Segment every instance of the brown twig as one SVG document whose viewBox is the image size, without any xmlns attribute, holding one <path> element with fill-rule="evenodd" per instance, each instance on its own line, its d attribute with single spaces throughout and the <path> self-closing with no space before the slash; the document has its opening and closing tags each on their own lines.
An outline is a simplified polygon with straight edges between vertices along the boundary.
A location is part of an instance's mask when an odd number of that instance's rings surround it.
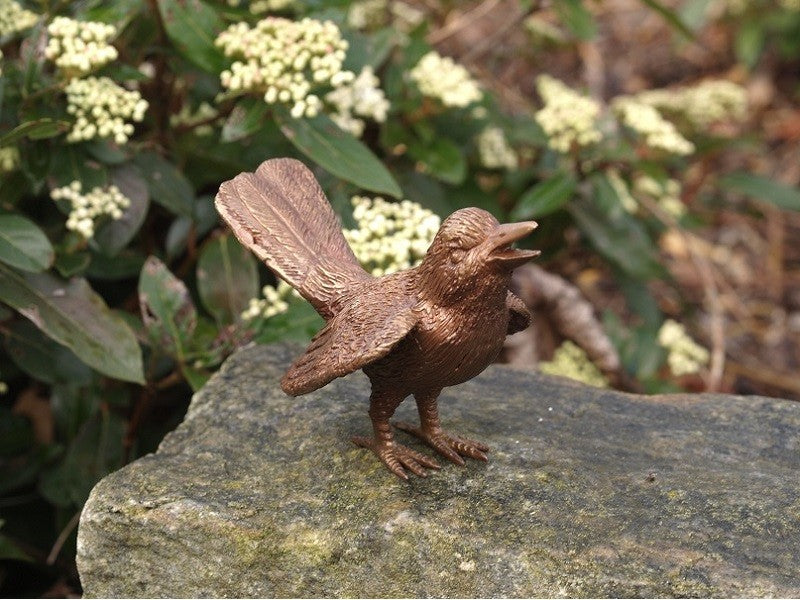
<svg viewBox="0 0 800 600">
<path fill-rule="evenodd" d="M 51 549 L 51 550 L 46 559 L 46 564 L 52 566 L 55 562 L 61 550 L 72 532 L 78 525 L 81 513 L 81 510 L 78 510 L 60 533 Z"/>
<path fill-rule="evenodd" d="M 487 0 L 480 3 L 470 10 L 460 15 L 437 30 L 433 31 L 427 36 L 427 40 L 431 45 L 435 45 L 450 37 L 467 26 L 474 21 L 481 18 L 492 10 L 499 4 L 501 0 Z"/>
<path fill-rule="evenodd" d="M 728 361 L 727 365 L 729 372 L 743 376 L 760 382 L 768 385 L 791 391 L 800 395 L 800 377 L 789 375 L 771 368 L 763 364 L 753 365 L 748 365 L 732 361 Z"/>
</svg>

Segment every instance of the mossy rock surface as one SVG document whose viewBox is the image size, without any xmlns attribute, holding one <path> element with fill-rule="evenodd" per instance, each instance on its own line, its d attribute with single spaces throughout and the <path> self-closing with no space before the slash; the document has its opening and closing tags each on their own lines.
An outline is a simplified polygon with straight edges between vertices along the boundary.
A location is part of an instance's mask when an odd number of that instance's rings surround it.
<svg viewBox="0 0 800 600">
<path fill-rule="evenodd" d="M 80 521 L 77 562 L 87 597 L 307 597 L 689 596 L 800 596 L 800 404 L 775 399 L 713 395 L 634 396 L 582 386 L 563 380 L 495 365 L 470 382 L 445 391 L 439 403 L 445 428 L 491 444 L 490 463 L 470 461 L 465 469 L 449 463 L 426 479 L 397 480 L 370 454 L 348 442 L 352 434 L 368 434 L 368 380 L 359 372 L 300 399 L 287 397 L 279 390 L 279 378 L 300 350 L 298 346 L 249 347 L 237 353 L 194 399 L 184 423 L 165 439 L 157 453 L 140 459 L 101 481 L 93 491 Z M 408 399 L 399 410 L 400 419 L 415 419 L 414 403 Z M 431 451 L 400 431 L 397 439 L 427 453 Z"/>
</svg>

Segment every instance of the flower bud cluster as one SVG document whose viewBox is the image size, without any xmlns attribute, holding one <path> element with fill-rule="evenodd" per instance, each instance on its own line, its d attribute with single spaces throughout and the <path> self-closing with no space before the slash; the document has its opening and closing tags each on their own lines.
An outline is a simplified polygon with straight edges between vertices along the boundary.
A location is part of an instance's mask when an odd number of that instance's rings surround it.
<svg viewBox="0 0 800 600">
<path fill-rule="evenodd" d="M 408 33 L 419 25 L 425 20 L 426 16 L 425 12 L 409 4 L 398 0 L 393 0 L 389 6 L 393 21 L 392 26 L 400 31 Z"/>
<path fill-rule="evenodd" d="M 546 133 L 550 147 L 559 152 L 566 153 L 574 146 L 587 146 L 600 141 L 603 137 L 596 124 L 601 110 L 600 104 L 592 99 L 581 95 L 550 75 L 540 75 L 536 81 L 537 90 L 545 104 L 535 115 L 536 120 Z"/>
<path fill-rule="evenodd" d="M 347 15 L 347 22 L 349 26 L 355 29 L 363 30 L 381 26 L 385 22 L 387 14 L 388 4 L 387 0 L 362 0 L 350 3 Z"/>
<path fill-rule="evenodd" d="M 415 67 L 409 73 L 410 78 L 415 81 L 420 91 L 423 95 L 439 99 L 444 106 L 465 107 L 474 102 L 480 101 L 483 95 L 478 85 L 464 66 L 455 63 L 451 57 L 443 57 L 434 51 L 430 51 L 422 57 Z"/>
<path fill-rule="evenodd" d="M 138 91 L 129 91 L 121 87 L 107 77 L 89 77 L 84 79 L 72 79 L 65 89 L 68 101 L 68 112 L 76 117 L 76 122 L 67 137 L 68 142 L 78 142 L 92 139 L 96 137 L 105 138 L 113 138 L 116 143 L 125 144 L 133 133 L 135 127 L 128 121 L 141 122 L 148 105 Z"/>
<path fill-rule="evenodd" d="M 116 35 L 117 31 L 114 26 L 99 22 L 82 22 L 67 17 L 56 16 L 48 27 L 49 39 L 45 51 L 45 56 L 54 62 L 59 69 L 67 76 L 78 76 L 83 75 L 117 58 L 118 54 L 116 49 L 107 42 Z"/>
<path fill-rule="evenodd" d="M 225 54 L 236 59 L 229 70 L 223 71 L 220 76 L 223 87 L 233 91 L 262 93 L 266 104 L 279 104 L 291 106 L 290 114 L 295 118 L 316 116 L 322 108 L 322 100 L 314 91 L 326 86 L 336 88 L 353 80 L 354 74 L 342 68 L 348 46 L 336 25 L 330 21 L 324 22 L 308 18 L 296 21 L 275 17 L 267 17 L 252 27 L 243 22 L 232 25 L 217 37 L 216 45 L 222 48 Z"/>
<path fill-rule="evenodd" d="M 77 232 L 86 239 L 91 238 L 94 234 L 97 222 L 106 217 L 116 220 L 123 216 L 123 212 L 130 204 L 130 200 L 114 185 L 104 187 L 96 187 L 86 194 L 82 194 L 82 183 L 76 180 L 67 186 L 53 189 L 50 195 L 53 200 L 68 200 L 72 207 L 66 223 L 67 229 Z"/>
<path fill-rule="evenodd" d="M 296 4 L 296 0 L 254 0 L 250 2 L 249 11 L 250 9 L 251 14 L 258 15 L 270 12 L 277 12 L 284 11 L 292 7 Z"/>
<path fill-rule="evenodd" d="M 289 306 L 286 299 L 293 291 L 289 285 L 281 280 L 276 287 L 267 285 L 262 288 L 262 298 L 251 298 L 248 307 L 241 315 L 242 320 L 247 321 L 251 321 L 258 318 L 267 319 L 273 316 L 286 312 Z"/>
<path fill-rule="evenodd" d="M 491 169 L 497 169 L 516 170 L 518 163 L 518 157 L 513 148 L 509 145 L 501 128 L 497 127 L 488 127 L 481 132 L 477 138 L 477 143 L 481 165 Z"/>
<path fill-rule="evenodd" d="M 372 67 L 366 66 L 361 72 L 351 83 L 345 84 L 333 90 L 325 96 L 325 100 L 335 108 L 336 112 L 331 114 L 331 118 L 342 129 L 350 132 L 356 137 L 361 137 L 365 126 L 364 121 L 355 116 L 370 118 L 377 122 L 385 122 L 390 104 L 381 88 L 379 79 L 374 73 Z"/>
<path fill-rule="evenodd" d="M 19 3 L 14 0 L 0 0 L 0 36 L 10 35 L 29 28 L 33 26 L 39 20 L 39 15 L 22 7 Z"/>
<path fill-rule="evenodd" d="M 344 231 L 345 237 L 350 244 L 356 256 L 363 266 L 375 276 L 379 276 L 415 266 L 424 256 L 440 226 L 440 220 L 438 216 L 416 203 L 407 200 L 397 203 L 391 203 L 379 197 L 374 198 L 355 196 L 351 200 L 354 208 L 353 215 L 359 228 Z"/>
<path fill-rule="evenodd" d="M 20 158 L 19 152 L 17 148 L 13 146 L 9 146 L 5 147 L 0 147 L 0 173 L 9 172 L 13 171 L 18 167 Z"/>
<path fill-rule="evenodd" d="M 681 198 L 681 185 L 676 179 L 668 179 L 664 181 L 660 181 L 654 178 L 644 175 L 636 178 L 634 182 L 634 191 L 638 194 L 644 194 L 656 200 L 660 208 L 669 215 L 675 218 L 680 218 L 686 214 L 686 208 Z"/>
<path fill-rule="evenodd" d="M 173 127 L 181 126 L 194 128 L 194 133 L 199 136 L 206 136 L 213 133 L 213 127 L 206 122 L 218 116 L 218 110 L 206 102 L 202 102 L 194 112 L 188 103 L 183 104 L 179 112 L 170 116 L 170 125 Z"/>
<path fill-rule="evenodd" d="M 631 193 L 629 188 L 625 180 L 615 168 L 610 168 L 606 170 L 606 176 L 610 184 L 616 193 L 622 207 L 625 211 L 632 214 L 637 212 L 639 205 Z"/>
<path fill-rule="evenodd" d="M 661 150 L 678 155 L 688 155 L 694 152 L 695 146 L 680 134 L 672 123 L 666 120 L 657 109 L 650 105 L 631 97 L 619 97 L 613 101 L 613 109 L 624 125 L 643 136 L 647 146 L 653 149 Z"/>
<path fill-rule="evenodd" d="M 585 351 L 570 340 L 565 340 L 556 350 L 551 361 L 544 361 L 539 363 L 539 369 L 542 373 L 566 377 L 596 387 L 608 387 L 608 382 L 596 365 L 592 363 Z"/>
<path fill-rule="evenodd" d="M 739 121 L 745 117 L 747 108 L 747 91 L 741 86 L 728 80 L 706 80 L 694 86 L 668 90 L 664 89 L 641 92 L 634 97 L 640 101 L 661 110 L 676 113 L 686 118 L 692 126 L 701 129 L 718 122 L 730 120 Z"/>
<path fill-rule="evenodd" d="M 709 360 L 709 352 L 689 337 L 685 330 L 684 326 L 669 318 L 661 327 L 658 334 L 658 343 L 668 351 L 667 363 L 673 375 L 678 376 L 697 373 L 703 365 L 707 364 Z"/>
</svg>

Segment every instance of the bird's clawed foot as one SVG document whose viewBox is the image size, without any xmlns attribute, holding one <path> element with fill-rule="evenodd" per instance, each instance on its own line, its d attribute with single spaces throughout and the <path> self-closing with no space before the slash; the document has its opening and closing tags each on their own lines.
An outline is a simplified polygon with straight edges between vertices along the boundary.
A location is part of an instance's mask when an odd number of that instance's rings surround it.
<svg viewBox="0 0 800 600">
<path fill-rule="evenodd" d="M 416 475 L 422 477 L 427 477 L 428 473 L 426 469 L 440 469 L 440 465 L 432 459 L 407 447 L 392 441 L 388 442 L 381 441 L 371 438 L 356 436 L 351 439 L 356 445 L 373 451 L 387 467 L 390 471 L 402 479 L 408 480 L 407 469 Z"/>
<path fill-rule="evenodd" d="M 468 457 L 486 462 L 488 458 L 486 454 L 489 450 L 488 446 L 480 442 L 466 438 L 445 433 L 441 428 L 431 429 L 420 428 L 406 422 L 398 422 L 393 424 L 399 429 L 420 438 L 442 455 L 457 464 L 463 466 L 465 462 L 462 456 Z"/>
</svg>

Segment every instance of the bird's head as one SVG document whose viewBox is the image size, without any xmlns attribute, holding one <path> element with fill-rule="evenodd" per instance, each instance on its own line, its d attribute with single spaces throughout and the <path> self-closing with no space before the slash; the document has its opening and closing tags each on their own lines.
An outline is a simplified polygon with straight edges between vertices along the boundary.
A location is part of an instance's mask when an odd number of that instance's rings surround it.
<svg viewBox="0 0 800 600">
<path fill-rule="evenodd" d="M 419 268 L 426 290 L 434 295 L 439 302 L 453 301 L 480 293 L 485 289 L 502 287 L 507 284 L 513 269 L 539 255 L 539 251 L 512 248 L 512 244 L 528 235 L 538 226 L 535 221 L 501 224 L 487 211 L 477 208 L 466 208 L 455 212 L 443 222 Z M 502 289 L 503 298 L 506 292 Z"/>
</svg>

